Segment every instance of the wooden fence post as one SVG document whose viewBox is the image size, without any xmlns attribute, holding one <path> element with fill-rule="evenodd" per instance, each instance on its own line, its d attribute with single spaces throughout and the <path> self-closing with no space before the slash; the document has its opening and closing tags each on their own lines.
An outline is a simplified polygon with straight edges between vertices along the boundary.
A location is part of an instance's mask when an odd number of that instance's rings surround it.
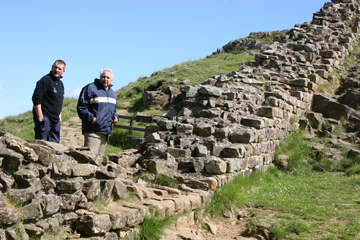
<svg viewBox="0 0 360 240">
<path fill-rule="evenodd" d="M 130 129 L 129 131 L 129 135 L 133 135 L 133 131 L 132 128 L 133 128 L 135 123 L 135 119 L 133 117 L 130 122 L 131 131 Z"/>
</svg>

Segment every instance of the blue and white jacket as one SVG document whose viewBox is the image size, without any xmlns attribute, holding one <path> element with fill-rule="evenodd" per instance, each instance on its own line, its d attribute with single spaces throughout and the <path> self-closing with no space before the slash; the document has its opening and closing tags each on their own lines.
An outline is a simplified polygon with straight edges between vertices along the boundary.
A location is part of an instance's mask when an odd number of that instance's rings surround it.
<svg viewBox="0 0 360 240">
<path fill-rule="evenodd" d="M 111 84 L 106 91 L 103 84 L 99 79 L 95 79 L 94 82 L 87 85 L 83 88 L 79 96 L 77 107 L 77 110 L 79 118 L 82 119 L 82 131 L 83 135 L 85 132 L 94 133 L 111 134 L 112 130 L 112 121 L 115 116 L 118 118 L 116 111 L 117 104 L 115 92 L 111 89 L 112 85 Z M 90 122 L 95 118 L 96 116 L 96 121 L 94 125 Z"/>
</svg>

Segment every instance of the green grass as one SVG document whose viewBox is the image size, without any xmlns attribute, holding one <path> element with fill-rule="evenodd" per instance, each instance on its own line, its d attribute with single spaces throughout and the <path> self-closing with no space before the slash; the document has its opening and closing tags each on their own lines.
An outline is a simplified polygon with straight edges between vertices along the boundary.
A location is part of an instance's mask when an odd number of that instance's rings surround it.
<svg viewBox="0 0 360 240">
<path fill-rule="evenodd" d="M 284 140 L 287 144 L 284 144 L 277 146 L 275 155 L 275 159 L 281 154 L 286 154 L 289 156 L 288 163 L 288 170 L 291 171 L 308 171 L 309 169 L 307 163 L 303 160 L 308 160 L 310 152 L 310 148 L 307 141 L 306 140 L 303 135 L 303 131 L 299 131 L 294 133 L 287 136 Z"/>
<path fill-rule="evenodd" d="M 174 221 L 177 217 L 175 216 L 170 216 L 166 215 L 165 217 L 161 217 L 161 215 L 158 209 L 149 209 L 155 214 L 152 216 L 146 216 L 141 226 L 139 234 L 140 235 L 135 238 L 137 240 L 160 240 L 166 227 L 173 223 Z"/>
<path fill-rule="evenodd" d="M 148 89 L 153 90 L 162 90 L 169 86 L 175 86 L 179 87 L 181 81 L 186 79 L 190 80 L 190 85 L 198 84 L 215 75 L 225 75 L 233 71 L 238 71 L 239 67 L 237 64 L 248 62 L 250 60 L 254 60 L 255 56 L 250 54 L 249 51 L 244 51 L 239 54 L 223 53 L 209 56 L 209 57 L 193 61 L 189 61 L 176 64 L 172 68 L 167 68 L 161 71 L 154 72 L 150 77 L 139 77 L 136 82 L 129 83 L 128 85 L 117 91 L 118 105 L 120 109 L 127 109 L 131 112 L 144 110 L 141 98 L 144 91 Z M 125 107 L 123 103 L 127 102 L 131 104 Z"/>
<path fill-rule="evenodd" d="M 246 208 L 256 216 L 248 222 L 247 232 L 259 231 L 262 221 L 270 224 L 270 233 L 273 239 L 354 239 L 360 231 L 360 205 L 353 200 L 360 200 L 360 174 L 354 170 L 352 175 L 341 172 L 314 171 L 311 160 L 307 164 L 304 159 L 310 160 L 311 156 L 306 140 L 302 137 L 302 132 L 298 132 L 288 136 L 277 149 L 276 155 L 285 153 L 289 155 L 289 171 L 282 171 L 273 167 L 264 173 L 255 172 L 248 178 L 240 177 L 216 191 L 210 205 L 206 206 L 206 214 L 216 217 L 220 217 L 228 210 Z M 342 170 L 354 169 L 359 162 L 357 158 L 347 166 L 343 166 Z"/>
<path fill-rule="evenodd" d="M 302 230 L 295 231 L 297 235 L 303 239 L 321 239 L 319 238 L 312 238 L 317 235 L 325 235 L 329 232 L 337 235 L 340 234 L 346 239 L 352 239 L 360 230 L 360 214 L 359 216 L 360 206 L 353 199 L 360 199 L 360 176 L 353 176 L 349 177 L 338 173 L 323 173 L 315 172 L 299 174 L 286 174 L 276 169 L 272 169 L 265 173 L 256 172 L 248 178 L 238 178 L 233 182 L 224 186 L 221 190 L 216 191 L 211 203 L 207 208 L 208 213 L 215 217 L 221 215 L 230 208 L 248 208 L 257 217 L 250 221 L 266 221 L 272 225 L 271 231 L 274 236 L 278 235 L 276 239 L 290 236 L 294 234 L 294 230 L 286 230 L 283 226 L 291 224 L 298 225 Z M 273 213 L 279 215 L 278 217 L 273 217 Z M 346 225 L 337 224 L 341 222 Z M 354 213 L 351 209 L 355 209 Z"/>
<path fill-rule="evenodd" d="M 157 174 L 154 181 L 154 184 L 165 186 L 167 186 L 173 188 L 178 188 L 179 186 L 179 184 L 177 180 L 172 177 L 169 176 L 164 174 Z"/>
<path fill-rule="evenodd" d="M 12 116 L 6 117 L 0 121 L 0 131 L 8 132 L 20 138 L 25 140 L 30 139 L 34 139 L 35 137 L 33 117 L 32 110 L 16 116 Z M 64 98 L 63 108 L 62 115 L 62 121 L 64 122 L 68 121 L 72 117 L 77 116 L 76 109 L 77 100 L 73 98 Z"/>
<path fill-rule="evenodd" d="M 34 131 L 34 127 L 33 116 L 32 111 L 28 111 L 24 113 L 17 116 L 11 116 L 7 117 L 0 121 L 0 131 L 3 131 L 8 132 L 14 135 L 23 139 L 34 139 L 35 134 Z"/>
</svg>

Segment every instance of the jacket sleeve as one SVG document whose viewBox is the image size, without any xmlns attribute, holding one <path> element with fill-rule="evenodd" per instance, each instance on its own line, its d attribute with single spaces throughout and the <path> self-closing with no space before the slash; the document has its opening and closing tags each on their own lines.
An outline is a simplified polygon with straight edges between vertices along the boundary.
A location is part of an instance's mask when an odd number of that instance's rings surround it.
<svg viewBox="0 0 360 240">
<path fill-rule="evenodd" d="M 119 117 L 116 112 L 117 106 L 117 105 L 116 103 L 113 115 L 113 118 L 116 117 L 119 119 Z"/>
<path fill-rule="evenodd" d="M 49 85 L 47 81 L 46 82 L 44 77 L 43 76 L 36 84 L 36 88 L 35 86 L 34 92 L 32 96 L 32 99 L 33 105 L 37 105 L 41 104 L 42 99 L 46 92 L 49 87 Z"/>
<path fill-rule="evenodd" d="M 95 116 L 89 111 L 90 101 L 89 90 L 87 86 L 83 88 L 79 96 L 77 107 L 77 112 L 80 119 L 91 122 L 92 120 Z"/>
<path fill-rule="evenodd" d="M 116 117 L 119 119 L 119 117 L 116 112 L 117 106 L 117 100 L 116 93 L 113 91 L 114 98 L 116 102 L 115 105 L 115 107 L 113 113 L 112 120 L 115 116 Z"/>
</svg>

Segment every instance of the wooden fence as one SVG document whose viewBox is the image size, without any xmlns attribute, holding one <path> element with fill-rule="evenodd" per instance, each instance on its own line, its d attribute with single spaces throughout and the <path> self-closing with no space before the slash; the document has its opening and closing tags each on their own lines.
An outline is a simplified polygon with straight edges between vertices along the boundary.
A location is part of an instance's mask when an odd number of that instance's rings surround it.
<svg viewBox="0 0 360 240">
<path fill-rule="evenodd" d="M 129 130 L 129 134 L 132 135 L 133 133 L 133 131 L 138 131 L 145 132 L 145 128 L 134 127 L 135 123 L 136 122 L 149 123 L 153 123 L 153 117 L 148 116 L 144 116 L 138 115 L 133 116 L 117 115 L 122 119 L 129 119 L 130 121 L 130 126 L 118 125 L 114 125 L 114 127 L 118 128 L 125 129 Z"/>
</svg>

